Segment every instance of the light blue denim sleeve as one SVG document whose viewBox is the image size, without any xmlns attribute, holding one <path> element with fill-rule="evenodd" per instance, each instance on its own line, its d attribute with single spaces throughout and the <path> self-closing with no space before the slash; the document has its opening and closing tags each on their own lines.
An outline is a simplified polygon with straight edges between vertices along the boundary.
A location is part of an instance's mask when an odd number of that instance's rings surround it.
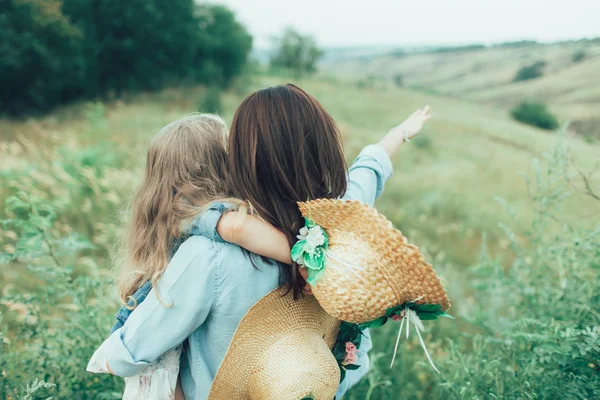
<svg viewBox="0 0 600 400">
<path fill-rule="evenodd" d="M 222 215 L 231 208 L 227 203 L 215 202 L 205 212 L 197 216 L 192 222 L 189 233 L 192 235 L 201 235 L 212 240 L 220 242 L 225 242 L 217 232 L 217 225 Z"/>
<path fill-rule="evenodd" d="M 388 155 L 382 147 L 378 145 L 369 145 L 363 149 L 350 168 L 348 174 L 348 185 L 346 193 L 342 198 L 346 200 L 356 200 L 369 205 L 373 206 L 376 199 L 380 196 L 383 191 L 385 183 L 393 172 L 393 168 L 392 163 Z M 346 372 L 345 378 L 341 383 L 336 395 L 336 399 L 341 399 L 344 394 L 367 374 L 370 364 L 368 353 L 372 347 L 370 331 L 367 329 L 364 336 L 361 341 L 361 345 L 358 351 L 358 364 L 360 368 L 356 370 L 350 370 Z"/>
<path fill-rule="evenodd" d="M 129 317 L 123 327 L 115 331 L 102 345 L 98 350 L 100 359 L 104 358 L 115 375 L 124 377 L 136 375 L 163 354 L 181 343 L 205 321 L 212 307 L 215 294 L 216 256 L 212 241 L 196 235 L 184 243 L 175 255 L 158 283 L 158 291 L 164 303 L 160 302 L 154 288 Z"/>
<path fill-rule="evenodd" d="M 128 301 L 128 306 L 133 307 L 143 302 L 151 290 L 152 289 L 152 285 L 151 281 L 147 282 L 132 295 L 133 299 Z M 122 306 L 116 315 L 116 321 L 113 326 L 110 333 L 112 333 L 123 326 L 128 318 L 131 314 L 133 310 L 124 306 Z"/>
<path fill-rule="evenodd" d="M 369 145 L 362 150 L 348 171 L 348 178 L 347 190 L 345 194 L 342 198 L 346 200 L 356 200 L 369 205 L 373 206 L 376 199 L 380 196 L 383 191 L 385 183 L 392 174 L 393 170 L 392 163 L 388 155 L 382 147 L 378 145 Z"/>
</svg>

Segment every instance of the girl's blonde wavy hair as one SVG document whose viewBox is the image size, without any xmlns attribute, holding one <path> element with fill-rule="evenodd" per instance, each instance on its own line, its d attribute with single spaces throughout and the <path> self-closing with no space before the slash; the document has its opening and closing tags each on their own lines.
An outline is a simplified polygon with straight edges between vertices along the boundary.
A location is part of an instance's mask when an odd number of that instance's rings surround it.
<svg viewBox="0 0 600 400">
<path fill-rule="evenodd" d="M 130 205 L 129 212 L 130 218 L 124 231 L 124 237 L 119 246 L 116 268 L 121 273 L 118 279 L 120 300 L 127 305 L 133 294 L 147 282 L 151 281 L 154 288 L 168 265 L 172 246 L 195 216 L 204 211 L 211 202 L 221 200 L 239 203 L 239 200 L 231 199 L 227 181 L 227 155 L 226 148 L 228 134 L 226 124 L 219 116 L 208 114 L 189 115 L 162 128 L 153 139 L 148 150 L 143 180 L 135 192 Z"/>
</svg>

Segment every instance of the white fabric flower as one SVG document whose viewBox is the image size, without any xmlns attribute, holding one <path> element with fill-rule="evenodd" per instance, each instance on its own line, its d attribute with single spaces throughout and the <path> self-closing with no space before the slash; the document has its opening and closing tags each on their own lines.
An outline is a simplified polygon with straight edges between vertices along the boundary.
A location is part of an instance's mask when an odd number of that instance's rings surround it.
<svg viewBox="0 0 600 400">
<path fill-rule="evenodd" d="M 314 226 L 308 230 L 308 233 L 306 238 L 308 246 L 313 249 L 317 248 L 316 247 L 324 245 L 325 241 L 325 237 L 322 228 L 319 226 Z"/>
<path fill-rule="evenodd" d="M 302 227 L 299 232 L 299 236 L 298 234 L 297 237 L 299 240 L 306 240 L 307 237 L 309 233 L 309 231 L 306 227 Z"/>
</svg>

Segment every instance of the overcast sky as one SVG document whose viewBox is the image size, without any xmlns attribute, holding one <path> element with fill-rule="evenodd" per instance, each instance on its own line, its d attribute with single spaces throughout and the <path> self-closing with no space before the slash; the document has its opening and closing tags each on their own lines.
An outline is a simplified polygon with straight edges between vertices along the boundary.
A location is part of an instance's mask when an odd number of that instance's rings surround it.
<svg viewBox="0 0 600 400">
<path fill-rule="evenodd" d="M 532 39 L 547 41 L 600 36 L 600 0 L 371 0 L 215 0 L 227 5 L 234 10 L 238 19 L 251 31 L 257 48 L 269 47 L 269 37 L 279 32 L 286 26 L 293 26 L 302 32 L 314 35 L 321 46 L 406 45 L 438 44 L 491 43 L 511 40 Z"/>
</svg>

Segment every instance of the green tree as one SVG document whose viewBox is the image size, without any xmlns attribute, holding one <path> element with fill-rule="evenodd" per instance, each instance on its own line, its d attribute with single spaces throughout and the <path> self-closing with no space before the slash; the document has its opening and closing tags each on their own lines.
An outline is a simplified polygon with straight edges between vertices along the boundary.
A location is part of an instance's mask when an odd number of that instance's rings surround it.
<svg viewBox="0 0 600 400">
<path fill-rule="evenodd" d="M 313 37 L 301 34 L 292 28 L 286 28 L 282 35 L 273 39 L 274 44 L 274 48 L 271 60 L 271 65 L 275 67 L 290 69 L 296 76 L 300 76 L 305 73 L 311 73 L 316 71 L 316 64 L 319 58 L 323 55 L 323 51 L 319 49 Z"/>
<path fill-rule="evenodd" d="M 194 39 L 198 29 L 193 10 L 194 5 L 191 0 L 172 0 L 168 2 L 157 0 L 132 0 L 124 2 L 116 0 L 97 0 L 93 1 L 65 0 L 65 10 L 84 32 L 89 35 L 89 40 L 94 42 L 95 49 L 87 56 L 91 56 L 87 78 L 97 86 L 99 94 L 103 95 L 112 92 L 119 98 L 124 91 L 155 90 L 186 78 L 186 73 L 193 62 L 194 51 L 197 43 Z"/>
<path fill-rule="evenodd" d="M 57 103 L 66 102 L 78 97 L 83 89 L 81 83 L 81 77 L 84 73 L 83 42 L 82 32 L 62 13 L 60 0 L 1 0 L 0 5 L 0 86 L 2 90 L 0 94 L 0 111 L 13 114 L 23 111 L 42 111 Z"/>
<path fill-rule="evenodd" d="M 78 98 L 103 97 L 120 97 L 124 93 L 145 90 L 157 90 L 166 86 L 199 83 L 226 86 L 243 71 L 253 40 L 244 27 L 237 22 L 233 13 L 223 6 L 198 4 L 193 0 L 62 0 L 0 0 L 0 80 L 3 90 L 0 96 L 0 112 L 19 114 L 35 111 L 43 111 Z"/>
<path fill-rule="evenodd" d="M 196 43 L 193 67 L 196 80 L 210 85 L 229 86 L 233 78 L 241 74 L 247 62 L 249 53 L 252 47 L 252 38 L 247 31 L 235 18 L 234 14 L 224 6 L 200 4 L 196 6 L 195 13 L 199 30 L 196 35 Z"/>
</svg>

